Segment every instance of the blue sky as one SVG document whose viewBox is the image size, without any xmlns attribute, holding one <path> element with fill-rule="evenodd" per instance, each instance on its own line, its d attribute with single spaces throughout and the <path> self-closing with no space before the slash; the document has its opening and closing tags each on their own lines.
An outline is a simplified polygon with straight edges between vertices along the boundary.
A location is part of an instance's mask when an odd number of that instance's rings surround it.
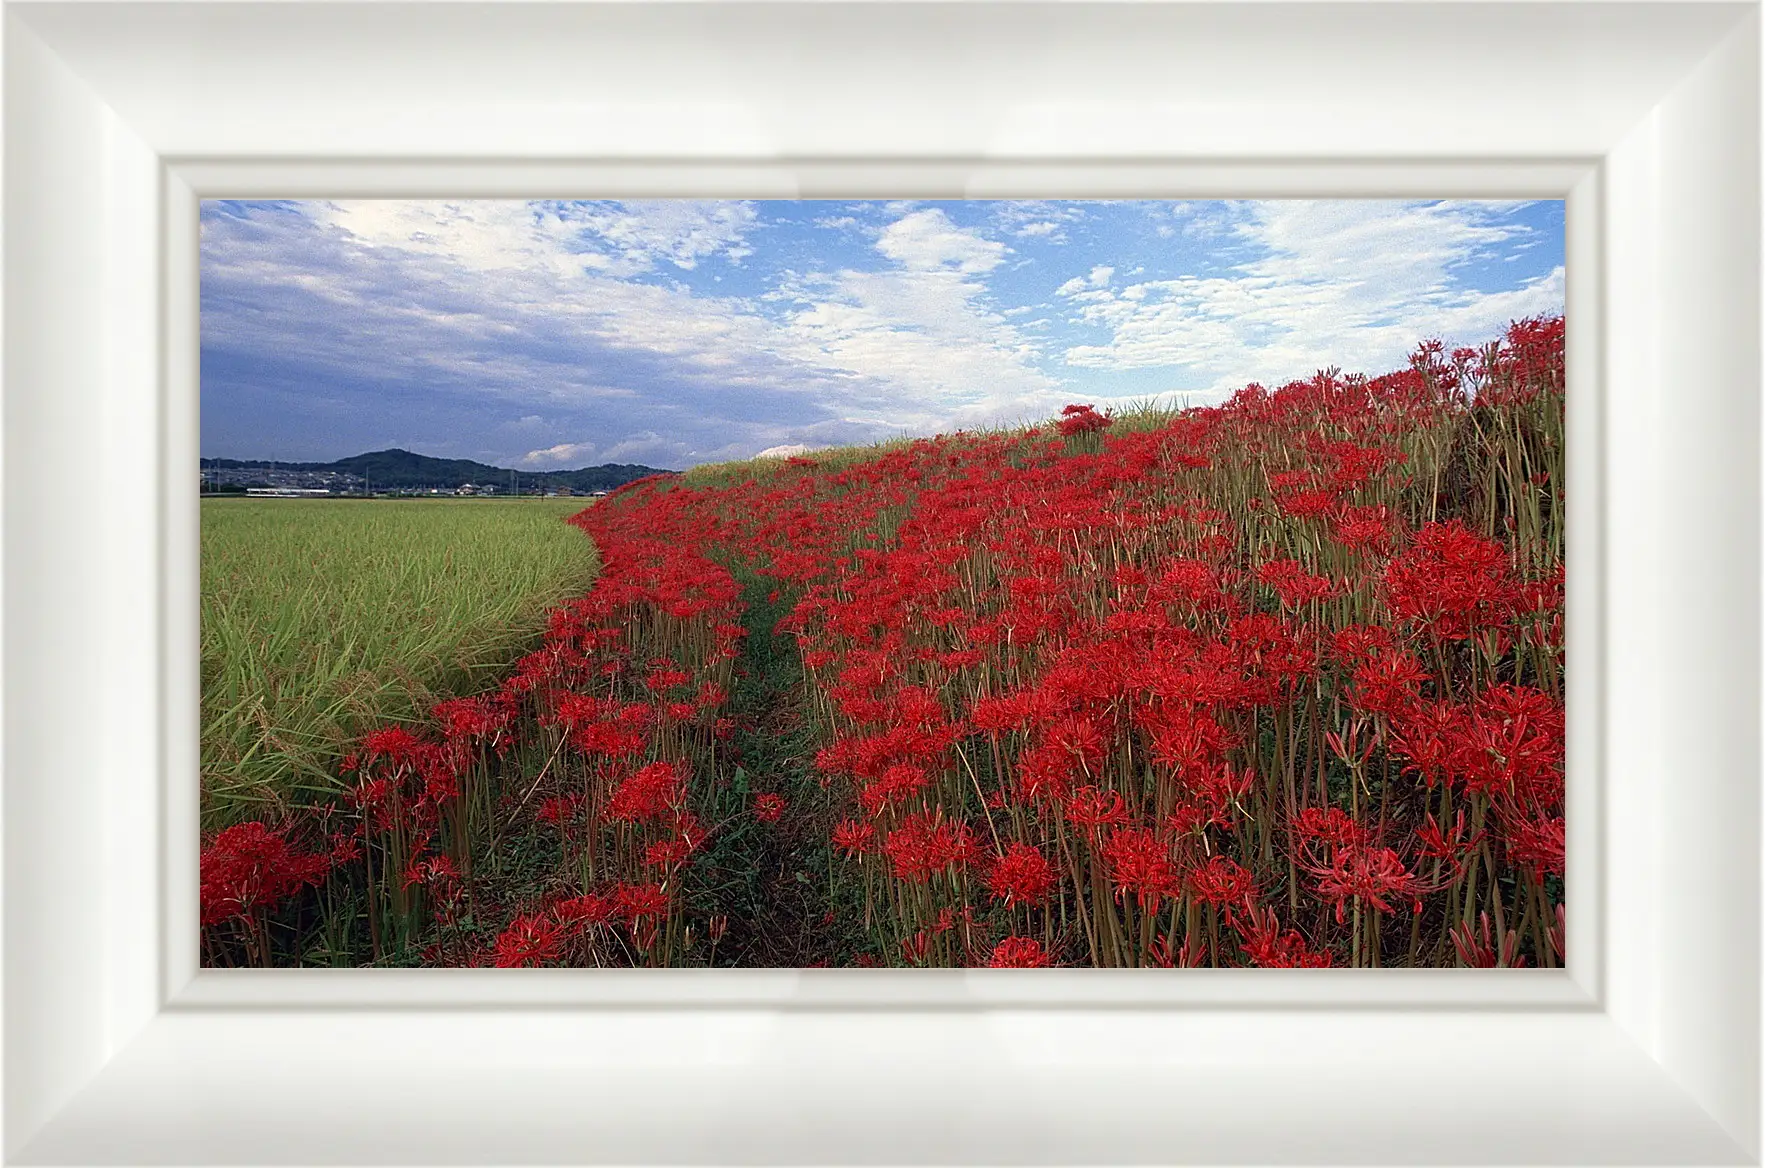
<svg viewBox="0 0 1765 1168">
<path fill-rule="evenodd" d="M 385 201 L 204 202 L 201 268 L 203 456 L 324 461 L 387 446 L 538 471 L 622 461 L 674 468 L 800 446 L 809 448 L 1047 418 L 1069 402 L 1215 402 L 1252 380 L 1273 386 L 1327 366 L 1374 374 L 1398 367 L 1422 337 L 1480 344 L 1517 317 L 1563 311 L 1564 228 L 1561 201 L 867 201 Z"/>
</svg>

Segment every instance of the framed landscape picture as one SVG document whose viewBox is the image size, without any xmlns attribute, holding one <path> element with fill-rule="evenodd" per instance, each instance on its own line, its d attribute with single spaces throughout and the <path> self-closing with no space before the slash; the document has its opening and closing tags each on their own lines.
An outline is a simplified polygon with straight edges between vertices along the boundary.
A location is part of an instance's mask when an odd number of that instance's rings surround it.
<svg viewBox="0 0 1765 1168">
<path fill-rule="evenodd" d="M 1760 16 L 1758 3 L 871 3 L 243 4 L 4 0 L 4 609 L 2 1158 L 11 1163 L 902 1163 L 1755 1164 L 1760 1162 Z"/>
<path fill-rule="evenodd" d="M 1561 200 L 361 201 L 212 201 L 202 208 L 203 961 L 210 966 L 1558 967 L 1564 962 L 1565 234 Z"/>
</svg>

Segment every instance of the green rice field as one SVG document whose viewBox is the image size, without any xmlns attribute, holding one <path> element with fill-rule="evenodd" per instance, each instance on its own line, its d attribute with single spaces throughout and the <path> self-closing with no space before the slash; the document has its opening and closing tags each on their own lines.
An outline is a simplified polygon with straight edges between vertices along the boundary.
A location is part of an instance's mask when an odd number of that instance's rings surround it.
<svg viewBox="0 0 1765 1168">
<path fill-rule="evenodd" d="M 436 701 L 489 688 L 512 661 L 538 643 L 548 609 L 589 587 L 599 566 L 595 548 L 581 530 L 562 521 L 587 504 L 577 499 L 360 500 L 208 499 L 201 506 L 201 753 L 202 817 L 204 830 L 336 794 L 336 763 L 359 733 L 390 722 L 417 720 Z"/>
</svg>

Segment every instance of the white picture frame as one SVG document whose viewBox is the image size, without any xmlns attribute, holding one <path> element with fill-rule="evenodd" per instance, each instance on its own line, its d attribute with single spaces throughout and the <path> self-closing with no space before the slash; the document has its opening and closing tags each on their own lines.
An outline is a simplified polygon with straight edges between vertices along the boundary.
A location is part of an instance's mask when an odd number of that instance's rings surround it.
<svg viewBox="0 0 1765 1168">
<path fill-rule="evenodd" d="M 1012 1162 L 1753 1163 L 1760 1162 L 1760 13 L 1757 3 L 705 4 L 6 3 L 4 7 L 3 727 L 4 1157 L 8 1163 Z M 1569 967 L 1560 971 L 198 971 L 196 967 L 196 207 L 201 196 L 581 195 L 1526 196 L 1569 199 Z"/>
</svg>

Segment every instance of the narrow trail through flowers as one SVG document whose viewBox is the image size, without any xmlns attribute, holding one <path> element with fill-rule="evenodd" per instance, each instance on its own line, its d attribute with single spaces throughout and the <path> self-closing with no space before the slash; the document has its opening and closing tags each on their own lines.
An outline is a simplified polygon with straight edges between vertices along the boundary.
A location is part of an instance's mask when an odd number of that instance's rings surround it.
<svg viewBox="0 0 1765 1168">
<path fill-rule="evenodd" d="M 1046 426 L 703 469 L 633 483 L 572 518 L 600 549 L 603 573 L 591 593 L 553 612 L 544 642 L 493 693 L 436 706 L 431 725 L 379 730 L 345 763 L 335 794 L 282 821 L 240 825 L 210 840 L 203 859 L 204 960 L 210 964 L 1399 966 L 1560 964 L 1564 956 L 1563 333 L 1561 319 L 1520 321 L 1483 350 L 1420 347 L 1408 368 L 1373 379 L 1327 371 L 1272 391 L 1251 385 L 1221 407 L 1112 416 L 1075 404 Z"/>
</svg>

